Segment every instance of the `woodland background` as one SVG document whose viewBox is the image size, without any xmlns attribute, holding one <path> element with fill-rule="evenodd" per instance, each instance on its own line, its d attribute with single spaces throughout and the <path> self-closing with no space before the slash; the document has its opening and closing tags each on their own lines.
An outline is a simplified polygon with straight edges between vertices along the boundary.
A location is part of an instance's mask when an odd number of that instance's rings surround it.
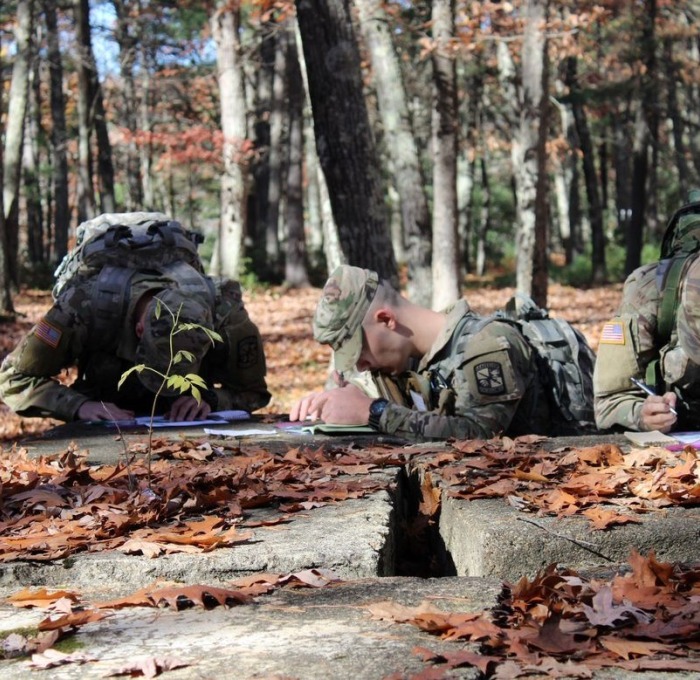
<svg viewBox="0 0 700 680">
<path fill-rule="evenodd" d="M 0 307 L 5 320 L 2 355 L 31 317 L 49 304 L 53 270 L 73 243 L 77 224 L 104 211 L 161 210 L 207 236 L 202 251 L 211 272 L 239 278 L 255 299 L 272 303 L 250 313 L 262 329 L 272 317 L 267 344 L 308 335 L 308 322 L 318 290 L 311 289 L 306 307 L 305 288 L 322 285 L 328 271 L 341 262 L 373 268 L 402 287 L 413 300 L 439 309 L 461 295 L 488 297 L 481 310 L 502 305 L 513 290 L 533 295 L 536 301 L 586 328 L 594 345 L 598 308 L 612 313 L 623 277 L 642 262 L 655 258 L 666 220 L 700 181 L 700 2 L 696 0 L 515 1 L 507 2 L 340 0 L 191 0 L 152 2 L 145 0 L 9 0 L 0 7 L 1 134 Z M 279 313 L 304 314 L 304 330 L 287 336 Z M 495 287 L 497 300 L 490 299 L 487 286 Z"/>
</svg>

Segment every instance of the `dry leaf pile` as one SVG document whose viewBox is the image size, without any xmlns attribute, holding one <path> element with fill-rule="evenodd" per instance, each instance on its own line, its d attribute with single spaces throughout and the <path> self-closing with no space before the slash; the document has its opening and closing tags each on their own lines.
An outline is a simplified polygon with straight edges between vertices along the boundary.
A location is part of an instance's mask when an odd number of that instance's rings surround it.
<svg viewBox="0 0 700 680">
<path fill-rule="evenodd" d="M 197 460 L 203 449 L 215 454 L 208 442 L 156 442 L 155 450 L 173 455 L 194 451 L 194 459 L 152 461 L 150 483 L 146 465 L 141 459 L 127 465 L 90 466 L 84 456 L 69 451 L 60 456 L 30 459 L 24 451 L 0 453 L 0 536 L 0 560 L 55 560 L 80 551 L 120 550 L 154 557 L 162 553 L 183 552 L 201 553 L 247 541 L 253 534 L 244 529 L 284 521 L 288 514 L 367 495 L 387 487 L 387 479 L 367 474 L 382 466 L 399 462 L 394 452 L 378 449 L 362 454 L 348 450 L 332 451 L 293 448 L 285 454 L 274 454 L 261 448 L 226 450 L 222 444 L 213 460 Z M 271 507 L 278 512 L 269 519 L 254 521 L 250 516 L 251 508 Z"/>
<path fill-rule="evenodd" d="M 451 451 L 422 460 L 428 468 L 439 468 L 439 477 L 450 496 L 471 500 L 502 497 L 521 510 L 561 516 L 584 515 L 596 530 L 640 520 L 634 514 L 674 506 L 690 506 L 700 504 L 700 468 L 697 451 L 690 447 L 677 454 L 660 447 L 634 449 L 625 455 L 617 445 L 608 444 L 548 452 L 537 444 L 544 439 L 533 435 L 514 439 L 470 440 L 453 443 Z"/>
<path fill-rule="evenodd" d="M 444 639 L 474 643 L 450 653 L 437 653 L 421 646 L 413 651 L 425 661 L 436 665 L 416 678 L 452 677 L 448 671 L 460 667 L 476 667 L 486 678 L 516 678 L 534 675 L 551 677 L 590 678 L 595 670 L 612 667 L 633 671 L 700 671 L 700 565 L 682 566 L 658 562 L 652 552 L 646 559 L 635 552 L 630 558 L 631 572 L 608 581 L 588 580 L 573 571 L 552 566 L 540 573 L 531 581 L 524 578 L 514 585 L 505 584 L 497 608 L 492 611 L 467 613 L 439 611 L 427 602 L 416 608 L 403 607 L 392 602 L 375 603 L 368 608 L 374 618 L 412 624 Z"/>
<path fill-rule="evenodd" d="M 0 454 L 0 480 L 2 488 L 0 560 L 28 559 L 49 560 L 63 558 L 75 552 L 117 549 L 154 557 L 164 553 L 181 552 L 202 553 L 250 540 L 248 528 L 284 521 L 287 513 L 310 510 L 322 505 L 365 496 L 387 487 L 387 481 L 369 473 L 390 465 L 400 465 L 419 455 L 424 468 L 437 470 L 441 486 L 453 497 L 468 499 L 503 497 L 520 510 L 565 516 L 582 515 L 597 529 L 638 521 L 636 514 L 667 507 L 697 505 L 700 498 L 700 469 L 694 448 L 675 455 L 659 447 L 625 453 L 611 444 L 549 452 L 540 447 L 541 438 L 531 436 L 512 439 L 454 441 L 448 449 L 368 447 L 362 450 L 293 448 L 280 455 L 255 447 L 245 450 L 214 446 L 209 442 L 155 440 L 155 452 L 177 459 L 152 461 L 150 483 L 146 467 L 140 459 L 129 466 L 88 466 L 86 458 L 71 450 L 60 456 L 33 460 L 21 451 Z M 439 508 L 438 490 L 422 489 L 422 514 L 433 517 Z M 255 522 L 249 511 L 261 507 L 273 508 L 278 514 Z"/>
</svg>

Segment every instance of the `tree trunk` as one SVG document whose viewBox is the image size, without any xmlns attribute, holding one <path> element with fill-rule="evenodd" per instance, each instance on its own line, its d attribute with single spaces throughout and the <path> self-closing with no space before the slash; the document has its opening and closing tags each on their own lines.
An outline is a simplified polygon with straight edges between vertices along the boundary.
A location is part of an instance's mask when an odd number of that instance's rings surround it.
<svg viewBox="0 0 700 680">
<path fill-rule="evenodd" d="M 391 157 L 394 183 L 399 197 L 405 248 L 405 255 L 408 266 L 408 298 L 417 303 L 429 307 L 432 298 L 431 249 L 431 227 L 429 206 L 425 191 L 425 179 L 421 168 L 417 144 L 410 117 L 403 77 L 391 35 L 392 27 L 381 0 L 356 0 L 360 22 L 370 59 L 387 151 Z"/>
<path fill-rule="evenodd" d="M 255 74 L 256 87 L 254 132 L 256 153 L 252 170 L 255 194 L 252 198 L 251 210 L 254 212 L 248 216 L 252 239 L 254 246 L 252 253 L 254 272 L 266 272 L 268 265 L 266 250 L 266 233 L 268 214 L 268 198 L 269 194 L 271 138 L 269 117 L 271 112 L 275 54 L 275 35 L 277 31 L 277 24 L 273 21 L 266 21 L 262 23 L 258 59 L 259 66 Z"/>
<path fill-rule="evenodd" d="M 139 113 L 140 120 L 139 125 L 141 132 L 145 133 L 145 137 L 139 148 L 140 172 L 142 184 L 143 205 L 150 210 L 155 210 L 155 200 L 152 171 L 152 145 L 150 139 L 153 128 L 151 106 L 151 65 L 147 47 L 142 45 L 142 61 L 144 65 L 140 74 L 141 90 Z M 192 173 L 187 179 L 192 179 Z M 190 220 L 189 225 L 195 224 Z"/>
<path fill-rule="evenodd" d="M 668 114 L 672 125 L 673 141 L 673 150 L 679 182 L 680 202 L 685 201 L 690 187 L 689 180 L 689 169 L 686 157 L 686 151 L 684 139 L 684 122 L 681 113 L 678 98 L 677 83 L 680 79 L 678 65 L 674 59 L 673 48 L 673 41 L 669 38 L 665 38 L 663 42 L 664 48 L 664 60 L 666 72 Z"/>
<path fill-rule="evenodd" d="M 513 143 L 512 156 L 517 196 L 518 219 L 516 289 L 518 293 L 531 296 L 542 308 L 547 304 L 547 204 L 546 145 L 548 118 L 548 78 L 547 45 L 545 30 L 547 3 L 539 0 L 527 0 L 524 10 L 524 32 L 522 50 L 522 92 L 519 127 Z"/>
<path fill-rule="evenodd" d="M 310 215 L 314 215 L 311 207 L 312 195 L 316 195 L 316 207 L 319 231 L 319 235 L 312 235 L 309 245 L 318 247 L 320 256 L 325 260 L 325 272 L 329 273 L 342 264 L 347 264 L 347 260 L 341 249 L 338 234 L 338 229 L 334 219 L 326 180 L 319 161 L 315 138 L 314 124 L 306 68 L 300 31 L 297 21 L 295 25 L 295 40 L 300 68 L 303 81 L 306 106 L 305 117 L 307 124 L 305 134 L 306 140 L 304 145 L 306 150 L 307 174 L 309 178 L 309 190 L 307 194 Z M 322 263 L 318 262 L 317 267 L 322 279 L 317 282 L 322 285 L 325 280 L 326 276 L 322 274 Z M 315 227 L 312 222 L 311 228 Z"/>
<path fill-rule="evenodd" d="M 397 269 L 390 238 L 379 159 L 372 134 L 364 98 L 360 59 L 347 0 L 296 0 L 297 13 L 306 66 L 318 156 L 327 183 L 341 248 L 349 263 L 374 270 L 398 287 Z"/>
<path fill-rule="evenodd" d="M 4 210 L 3 197 L 4 192 L 0 192 L 0 315 L 9 318 L 13 318 L 15 314 L 11 294 L 11 280 L 9 262 L 9 253 L 7 245 L 7 234 Z M 0 143 L 0 186 L 2 185 L 4 178 L 3 172 L 4 168 L 3 145 Z M 0 51 L 0 68 L 2 65 L 2 54 Z"/>
<path fill-rule="evenodd" d="M 288 27 L 282 35 L 285 45 L 289 108 L 289 151 L 286 200 L 286 239 L 285 282 L 290 286 L 296 288 L 309 286 L 309 280 L 306 265 L 306 253 L 304 228 L 303 179 L 302 175 L 303 145 L 303 121 L 304 87 L 293 31 Z"/>
<path fill-rule="evenodd" d="M 487 168 L 487 158 L 482 156 L 479 163 L 480 167 L 482 194 L 481 215 L 477 231 L 475 263 L 476 273 L 479 276 L 484 276 L 486 269 L 486 236 L 490 227 L 490 210 L 491 198 L 490 183 Z"/>
<path fill-rule="evenodd" d="M 579 145 L 582 157 L 584 178 L 588 203 L 588 214 L 591 227 L 592 243 L 592 253 L 591 257 L 592 271 L 592 282 L 598 284 L 605 282 L 607 278 L 605 251 L 605 240 L 603 220 L 603 207 L 601 203 L 595 164 L 594 149 L 577 77 L 577 57 L 568 57 L 566 67 L 566 83 L 569 87 L 573 113 Z"/>
<path fill-rule="evenodd" d="M 221 124 L 224 138 L 223 145 L 224 171 L 221 182 L 221 211 L 217 255 L 216 260 L 212 259 L 212 269 L 215 274 L 235 279 L 239 278 L 242 255 L 244 228 L 246 217 L 246 177 L 244 168 L 243 143 L 246 138 L 246 117 L 244 84 L 240 48 L 240 9 L 231 9 L 227 0 L 219 0 L 211 23 L 213 36 L 217 46 L 217 71 L 221 105 Z"/>
<path fill-rule="evenodd" d="M 68 237 L 70 222 L 70 210 L 69 206 L 67 145 L 68 141 L 63 90 L 63 72 L 57 27 L 55 4 L 53 0 L 43 0 L 43 8 L 47 29 L 48 52 L 50 83 L 51 129 L 52 163 L 52 181 L 54 206 L 53 219 L 54 229 L 53 260 L 56 264 L 61 261 L 68 251 Z"/>
<path fill-rule="evenodd" d="M 41 107 L 40 78 L 37 60 L 33 60 L 33 64 L 30 73 L 30 83 L 28 105 L 25 127 L 26 132 L 24 141 L 23 160 L 23 179 L 26 219 L 26 248 L 29 264 L 38 265 L 48 259 L 43 237 L 42 202 L 40 179 L 40 154 L 39 143 L 42 138 L 41 125 Z"/>
<path fill-rule="evenodd" d="M 129 3 L 122 0 L 112 0 L 117 18 L 117 29 L 115 35 L 119 47 L 120 69 L 123 85 L 123 99 L 122 103 L 123 117 L 122 124 L 129 133 L 131 138 L 126 142 L 127 166 L 127 178 L 128 192 L 126 198 L 128 210 L 139 210 L 143 204 L 142 183 L 139 155 L 135 140 L 135 136 L 138 131 L 137 114 L 138 109 L 135 76 L 135 67 L 140 36 L 137 22 L 130 16 Z"/>
<path fill-rule="evenodd" d="M 274 69 L 270 119 L 269 171 L 265 249 L 269 274 L 274 281 L 279 279 L 281 267 L 281 256 L 279 236 L 279 219 L 283 190 L 283 175 L 284 157 L 288 150 L 286 146 L 284 131 L 286 119 L 289 113 L 287 105 L 287 76 L 286 61 L 287 55 L 282 31 L 279 27 L 274 39 L 275 49 Z"/>
<path fill-rule="evenodd" d="M 95 216 L 96 208 L 93 179 L 93 167 L 91 149 L 91 140 L 93 124 L 92 116 L 88 41 L 90 35 L 89 12 L 89 0 L 76 0 L 75 8 L 79 42 L 80 63 L 78 67 L 78 120 L 79 130 L 78 153 L 79 160 L 78 183 L 78 221 L 81 222 Z"/>
<path fill-rule="evenodd" d="M 655 39 L 656 0 L 645 0 L 641 16 L 643 26 L 640 46 L 644 55 L 645 71 L 641 77 L 641 98 L 635 120 L 633 150 L 633 162 L 631 196 L 632 213 L 627 233 L 626 246 L 625 275 L 629 274 L 640 265 L 642 246 L 644 237 L 643 232 L 647 207 L 647 181 L 649 173 L 649 150 L 650 140 L 655 139 L 658 116 L 656 103 L 657 91 L 656 78 Z"/>
<path fill-rule="evenodd" d="M 10 278 L 15 286 L 19 286 L 18 255 L 19 213 L 19 201 L 22 165 L 22 157 L 25 121 L 28 104 L 30 64 L 33 50 L 31 42 L 33 19 L 33 0 L 17 0 L 17 20 L 14 31 L 16 50 L 13 66 L 6 120 L 3 172 L 3 197 L 6 240 L 5 245 L 8 251 L 8 259 L 7 264 Z"/>
<path fill-rule="evenodd" d="M 454 60 L 449 52 L 450 42 L 454 35 L 454 0 L 432 0 L 432 28 L 435 47 L 432 54 L 433 70 L 432 136 L 433 170 L 433 290 L 432 307 L 440 310 L 460 297 L 459 265 L 459 246 L 457 238 L 458 219 L 457 214 L 456 171 L 458 117 L 457 110 L 456 70 Z"/>
</svg>

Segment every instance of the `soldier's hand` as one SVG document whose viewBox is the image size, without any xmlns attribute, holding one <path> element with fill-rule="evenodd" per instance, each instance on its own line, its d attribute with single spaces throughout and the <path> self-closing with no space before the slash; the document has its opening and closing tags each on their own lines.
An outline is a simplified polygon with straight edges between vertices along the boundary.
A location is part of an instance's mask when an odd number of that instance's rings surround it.
<svg viewBox="0 0 700 680">
<path fill-rule="evenodd" d="M 640 429 L 648 431 L 656 430 L 668 433 L 677 420 L 677 416 L 672 413 L 670 409 L 676 406 L 677 395 L 671 391 L 661 396 L 648 396 L 643 403 L 640 415 Z"/>
<path fill-rule="evenodd" d="M 350 425 L 362 425 L 367 424 L 369 416 L 369 409 L 372 399 L 358 388 L 350 383 L 346 386 L 308 395 L 295 404 L 289 414 L 290 421 L 316 420 L 320 419 L 327 423 Z"/>
<path fill-rule="evenodd" d="M 135 415 L 133 411 L 122 409 L 112 403 L 107 403 L 96 401 L 86 401 L 80 406 L 77 416 L 79 420 L 87 421 L 106 420 L 111 420 L 116 421 L 133 419 Z"/>
<path fill-rule="evenodd" d="M 210 414 L 211 408 L 209 404 L 203 400 L 198 403 L 192 396 L 184 395 L 174 401 L 169 412 L 165 416 L 172 421 L 182 421 L 203 420 Z"/>
</svg>

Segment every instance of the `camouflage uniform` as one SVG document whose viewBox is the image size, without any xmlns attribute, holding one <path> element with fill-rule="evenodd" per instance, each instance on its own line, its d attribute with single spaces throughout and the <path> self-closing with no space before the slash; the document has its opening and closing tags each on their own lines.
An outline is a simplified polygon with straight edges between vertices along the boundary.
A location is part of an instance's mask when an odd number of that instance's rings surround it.
<svg viewBox="0 0 700 680">
<path fill-rule="evenodd" d="M 659 348 L 656 336 L 661 293 L 657 279 L 657 263 L 641 266 L 629 276 L 624 285 L 622 301 L 615 317 L 604 326 L 598 350 L 594 376 L 596 422 L 599 428 L 619 427 L 635 430 L 641 429 L 641 407 L 647 396 L 630 381 L 631 377 L 645 381 L 648 364 L 658 358 L 665 391 L 675 391 L 679 398 L 677 407 L 679 418 L 674 430 L 698 429 L 700 425 L 700 329 L 697 316 L 698 284 L 700 279 L 700 258 L 689 262 L 681 289 L 680 304 L 675 324 L 668 343 Z"/>
<path fill-rule="evenodd" d="M 158 275 L 137 273 L 132 281 L 127 313 L 111 338 L 95 329 L 92 306 L 94 278 L 88 278 L 64 289 L 50 310 L 4 361 L 0 370 L 0 396 L 11 409 L 24 416 L 48 416 L 67 421 L 76 419 L 80 405 L 89 400 L 112 402 L 122 408 L 145 414 L 150 411 L 154 395 L 163 380 L 148 370 L 132 373 L 121 387 L 117 387 L 123 372 L 140 362 L 166 372 L 170 358 L 170 330 L 172 318 L 163 310 L 159 318 L 154 317 L 155 299 L 147 307 L 146 330 L 140 341 L 136 336 L 135 331 L 137 301 L 148 291 L 154 291 L 172 311 L 181 310 L 180 322 L 191 322 L 211 328 L 222 336 L 223 340 L 212 345 L 202 331 L 187 331 L 174 336 L 174 350 L 188 350 L 199 356 L 194 362 L 183 361 L 171 367 L 170 373 L 198 373 L 206 382 L 209 389 L 203 396 L 214 410 L 237 409 L 254 410 L 267 404 L 270 398 L 265 381 L 266 366 L 260 333 L 244 308 L 239 283 L 225 279 L 214 280 L 215 302 L 213 314 L 211 306 L 179 291 L 172 282 L 162 280 Z M 54 379 L 64 369 L 77 365 L 78 377 L 69 388 Z M 159 400 L 159 411 L 164 413 L 179 394 L 165 392 Z"/>
<path fill-rule="evenodd" d="M 550 407 L 541 383 L 533 351 L 521 334 L 512 324 L 482 317 L 471 311 L 466 301 L 461 300 L 446 310 L 446 325 L 432 347 L 413 370 L 395 378 L 376 376 L 379 393 L 391 400 L 379 419 L 379 429 L 388 433 L 424 439 L 469 438 L 487 438 L 502 434 L 513 436 L 529 433 L 560 434 L 564 425 Z M 342 266 L 334 271 L 326 285 L 314 317 L 315 339 L 334 348 L 336 368 L 343 371 L 357 363 L 362 345 L 362 321 L 377 290 L 376 273 L 354 267 Z"/>
</svg>

